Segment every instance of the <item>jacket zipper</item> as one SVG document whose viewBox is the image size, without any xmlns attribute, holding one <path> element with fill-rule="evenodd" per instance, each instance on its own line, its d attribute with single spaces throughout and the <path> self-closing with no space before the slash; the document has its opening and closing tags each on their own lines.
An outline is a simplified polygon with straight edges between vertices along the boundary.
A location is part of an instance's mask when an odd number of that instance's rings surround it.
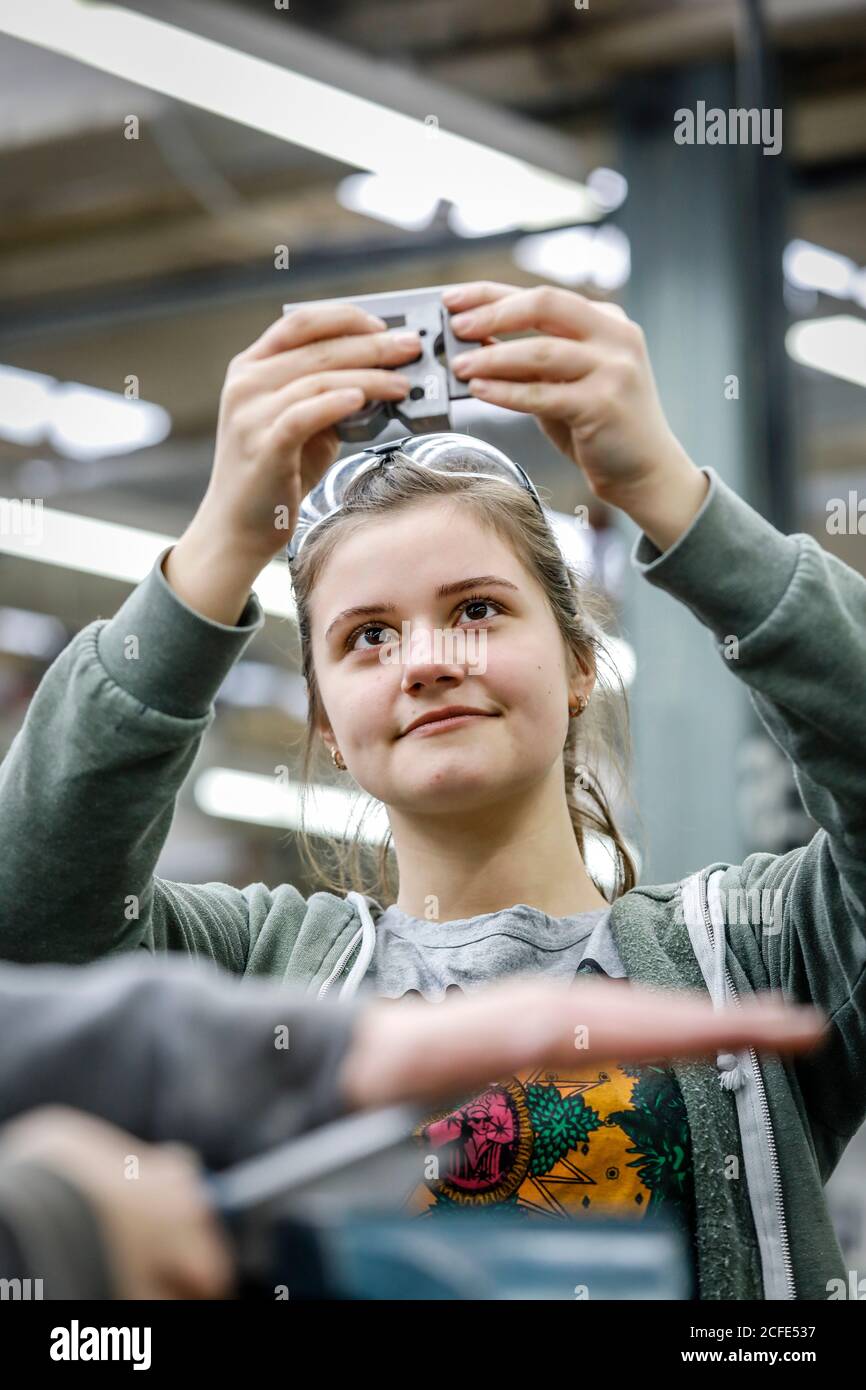
<svg viewBox="0 0 866 1390">
<path fill-rule="evenodd" d="M 788 1298 L 796 1301 L 796 1288 L 794 1280 L 776 1145 L 763 1077 L 755 1050 L 749 1046 L 748 1051 L 751 1058 L 758 1095 L 763 1114 L 773 1176 L 775 1202 L 779 1226 L 786 1282 L 789 1290 Z M 700 877 L 700 889 L 704 920 L 710 943 L 714 946 L 715 937 L 708 901 L 708 871 L 702 871 Z M 740 1009 L 740 1001 L 729 970 L 725 964 L 725 976 L 728 989 L 736 1007 Z"/>
<path fill-rule="evenodd" d="M 318 992 L 317 1000 L 321 1000 L 333 982 L 339 975 L 345 963 L 356 944 L 360 933 L 362 929 L 359 929 L 350 941 L 340 956 L 327 979 L 323 982 Z"/>
</svg>

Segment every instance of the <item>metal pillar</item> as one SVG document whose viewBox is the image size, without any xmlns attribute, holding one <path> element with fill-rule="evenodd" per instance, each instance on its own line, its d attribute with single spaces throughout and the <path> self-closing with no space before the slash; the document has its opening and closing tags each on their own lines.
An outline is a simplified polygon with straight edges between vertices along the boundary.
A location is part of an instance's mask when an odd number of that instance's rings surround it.
<svg viewBox="0 0 866 1390">
<path fill-rule="evenodd" d="M 759 159 L 768 166 L 785 157 L 735 145 L 679 144 L 674 141 L 675 111 L 702 103 L 727 110 L 741 104 L 732 67 L 715 63 L 627 84 L 620 103 L 621 167 L 629 182 L 629 195 L 617 218 L 631 241 L 632 273 L 625 300 L 627 310 L 644 328 L 662 401 L 673 430 L 698 465 L 711 465 L 732 488 L 778 524 L 783 524 L 785 463 L 768 456 L 778 450 L 780 409 L 766 398 L 770 372 L 756 286 L 769 265 L 777 266 L 776 280 L 767 292 L 781 296 L 780 246 L 768 251 L 758 244 L 766 230 L 744 199 Z M 757 845 L 752 843 L 738 803 L 737 754 L 756 722 L 745 688 L 715 651 L 712 638 L 687 609 L 634 575 L 624 606 L 625 633 L 637 651 L 637 677 L 632 693 L 636 793 L 645 835 L 642 882 L 669 882 L 716 858 L 738 862 Z M 621 520 L 630 544 L 638 533 L 626 517 Z"/>
</svg>

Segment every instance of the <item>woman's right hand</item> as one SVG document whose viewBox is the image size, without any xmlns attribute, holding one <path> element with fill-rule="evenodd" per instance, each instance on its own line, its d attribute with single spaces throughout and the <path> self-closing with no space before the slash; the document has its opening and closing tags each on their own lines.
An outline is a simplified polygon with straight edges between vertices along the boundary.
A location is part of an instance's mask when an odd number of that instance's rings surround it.
<svg viewBox="0 0 866 1390">
<path fill-rule="evenodd" d="M 312 304 L 280 317 L 257 340 L 231 360 L 221 392 L 214 463 L 209 484 L 195 517 L 166 560 L 164 572 L 170 584 L 191 607 L 225 623 L 236 623 L 253 579 L 286 545 L 297 522 L 301 501 L 336 460 L 340 444 L 335 425 L 370 401 L 393 401 L 405 398 L 410 382 L 393 369 L 417 358 L 422 348 L 419 337 L 385 331 L 383 321 L 348 303 Z"/>
</svg>

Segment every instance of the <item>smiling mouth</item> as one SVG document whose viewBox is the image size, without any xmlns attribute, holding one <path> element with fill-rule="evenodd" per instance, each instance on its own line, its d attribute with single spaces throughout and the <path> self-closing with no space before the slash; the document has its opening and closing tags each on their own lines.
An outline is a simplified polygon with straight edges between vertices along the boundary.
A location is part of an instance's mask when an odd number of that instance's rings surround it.
<svg viewBox="0 0 866 1390">
<path fill-rule="evenodd" d="M 447 716 L 434 720 L 430 720 L 407 731 L 407 736 L 419 735 L 439 731 L 473 720 L 485 718 L 497 717 L 496 715 L 481 713 L 469 713 Z"/>
</svg>

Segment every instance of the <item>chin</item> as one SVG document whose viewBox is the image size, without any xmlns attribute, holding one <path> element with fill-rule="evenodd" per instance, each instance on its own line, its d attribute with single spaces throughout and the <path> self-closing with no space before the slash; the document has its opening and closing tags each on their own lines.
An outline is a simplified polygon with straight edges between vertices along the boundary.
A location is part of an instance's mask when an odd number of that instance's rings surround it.
<svg viewBox="0 0 866 1390">
<path fill-rule="evenodd" d="M 424 770 L 417 768 L 414 775 L 400 782 L 399 802 L 407 811 L 458 812 L 483 808 L 502 796 L 503 788 L 498 770 L 489 766 L 489 760 L 471 767 L 465 754 L 459 760 L 455 758 L 442 759 L 439 765 Z"/>
</svg>

